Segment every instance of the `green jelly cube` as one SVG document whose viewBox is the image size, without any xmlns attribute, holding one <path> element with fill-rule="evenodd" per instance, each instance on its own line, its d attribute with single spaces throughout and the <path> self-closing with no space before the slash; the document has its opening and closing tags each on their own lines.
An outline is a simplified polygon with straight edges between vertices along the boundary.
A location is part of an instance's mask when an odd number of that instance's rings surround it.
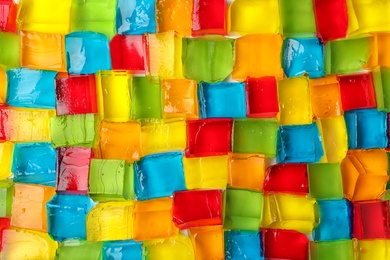
<svg viewBox="0 0 390 260">
<path fill-rule="evenodd" d="M 390 112 L 390 68 L 380 67 L 379 67 L 372 70 L 374 82 L 375 90 L 377 105 L 377 109 L 380 110 L 387 112 Z"/>
<path fill-rule="evenodd" d="M 313 1 L 311 0 L 297 0 L 293 1 L 289 0 L 280 0 L 280 10 L 281 18 L 283 26 L 283 35 L 292 37 L 296 37 L 309 36 L 314 37 L 316 30 L 316 26 L 314 14 Z"/>
<path fill-rule="evenodd" d="M 224 193 L 224 202 L 223 209 L 224 207 L 223 218 L 223 226 L 225 229 L 240 230 L 253 230 L 257 231 L 259 228 L 262 220 L 263 206 L 263 193 L 254 191 L 239 189 L 232 189 L 228 188 Z"/>
<path fill-rule="evenodd" d="M 212 36 L 207 36 L 200 38 L 183 38 L 182 54 L 183 72 L 186 78 L 194 80 L 198 82 L 202 81 L 216 83 L 214 82 L 222 81 L 230 75 L 233 69 L 234 61 L 234 40 L 222 37 Z"/>
<path fill-rule="evenodd" d="M 233 152 L 238 153 L 255 153 L 264 154 L 268 158 L 272 158 L 276 156 L 276 139 L 278 127 L 277 119 L 262 119 L 248 118 L 246 119 L 238 119 L 234 120 L 233 127 L 233 135 L 232 148 Z"/>
<path fill-rule="evenodd" d="M 50 127 L 51 134 L 52 144 L 55 148 L 63 146 L 73 146 L 90 147 L 94 147 L 95 143 L 95 139 L 98 120 L 97 116 L 94 114 L 82 114 L 78 115 L 68 115 L 52 117 Z"/>
<path fill-rule="evenodd" d="M 98 32 L 106 35 L 110 40 L 115 34 L 116 7 L 116 1 L 108 0 L 72 0 L 71 12 L 70 31 L 89 31 Z"/>
<path fill-rule="evenodd" d="M 11 212 L 13 200 L 14 190 L 14 183 L 10 180 L 2 180 L 4 181 L 0 181 L 0 217 L 4 218 L 5 217 L 9 217 L 11 216 Z"/>
<path fill-rule="evenodd" d="M 0 65 L 2 65 L 8 68 L 13 68 L 20 67 L 20 55 L 19 51 L 20 47 L 20 38 L 18 34 L 8 33 L 4 32 L 0 32 Z"/>
<path fill-rule="evenodd" d="M 61 243 L 56 253 L 56 260 L 63 260 L 76 259 L 91 260 L 102 259 L 102 252 L 103 242 L 92 242 L 81 240 L 76 240 L 70 239 L 72 240 L 67 240 Z"/>
<path fill-rule="evenodd" d="M 309 191 L 310 197 L 318 199 L 342 199 L 343 197 L 342 175 L 341 174 L 340 163 L 321 163 L 319 164 L 309 164 L 308 167 Z"/>
<path fill-rule="evenodd" d="M 161 90 L 159 84 L 152 83 L 148 81 L 146 77 L 133 77 L 132 90 L 132 98 L 131 117 L 134 119 L 139 119 L 154 118 L 161 119 Z"/>
<path fill-rule="evenodd" d="M 372 37 L 361 37 L 359 38 L 352 38 L 344 39 L 340 40 L 330 41 L 326 44 L 325 50 L 326 62 L 325 60 L 326 74 L 347 74 L 356 72 L 360 71 L 369 59 L 372 53 Z"/>
<path fill-rule="evenodd" d="M 89 183 L 89 196 L 95 201 L 123 200 L 127 199 L 131 200 L 135 198 L 134 191 L 134 176 L 133 165 L 123 160 L 115 160 L 93 159 L 90 166 Z"/>
<path fill-rule="evenodd" d="M 315 241 L 311 241 L 309 249 L 310 253 L 310 260 L 336 260 L 340 259 L 345 260 L 354 260 L 354 255 L 353 244 L 352 240 L 338 240 L 334 241 L 325 241 L 321 242 Z"/>
</svg>

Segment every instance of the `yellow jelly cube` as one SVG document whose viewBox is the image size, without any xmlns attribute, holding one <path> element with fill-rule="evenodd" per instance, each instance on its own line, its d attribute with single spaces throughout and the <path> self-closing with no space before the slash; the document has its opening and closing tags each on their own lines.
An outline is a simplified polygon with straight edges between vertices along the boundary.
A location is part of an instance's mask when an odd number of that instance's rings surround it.
<svg viewBox="0 0 390 260">
<path fill-rule="evenodd" d="M 190 238 L 186 236 L 181 234 L 177 234 L 177 235 L 170 238 L 164 239 L 152 240 L 144 241 L 143 244 L 145 255 L 147 260 L 170 260 L 174 259 L 187 260 L 195 260 L 194 249 L 192 244 Z"/>
<path fill-rule="evenodd" d="M 373 53 L 366 65 L 365 67 L 368 68 L 372 68 L 378 66 L 386 67 L 390 67 L 390 54 L 388 50 L 388 48 L 390 45 L 390 33 L 377 33 L 374 38 L 373 51 Z"/>
<path fill-rule="evenodd" d="M 278 81 L 278 94 L 280 110 L 280 122 L 279 120 L 280 125 L 294 125 L 311 124 L 313 115 L 312 116 L 311 101 L 309 87 L 309 82 L 308 78 L 304 77 L 298 77 L 294 78 L 290 78 Z"/>
<path fill-rule="evenodd" d="M 202 227 L 190 228 L 189 233 L 192 243 L 195 249 L 195 255 L 196 259 L 207 259 L 224 260 L 224 234 L 222 226 L 204 226 Z"/>
<path fill-rule="evenodd" d="M 359 29 L 359 25 L 358 22 L 353 5 L 353 0 L 346 0 L 347 4 L 348 14 L 348 28 L 347 33 L 350 34 Z"/>
<path fill-rule="evenodd" d="M 276 193 L 278 194 L 268 194 L 264 196 L 264 203 L 263 214 L 262 227 L 267 228 L 271 228 L 293 230 L 306 234 L 312 231 L 319 223 L 318 208 L 315 199 L 310 199 L 305 196 L 294 195 L 290 194 Z"/>
<path fill-rule="evenodd" d="M 6 70 L 0 68 L 0 104 L 2 104 L 6 103 L 7 85 L 7 77 Z"/>
<path fill-rule="evenodd" d="M 156 0 L 156 12 L 157 32 L 161 32 L 174 31 L 184 36 L 190 36 L 192 27 L 192 16 L 193 2 L 189 0 Z"/>
<path fill-rule="evenodd" d="M 184 157 L 183 160 L 184 170 L 186 185 L 187 189 L 225 189 L 227 184 L 228 176 L 228 156 L 207 156 L 209 157 L 188 158 Z"/>
<path fill-rule="evenodd" d="M 374 239 L 372 240 L 354 240 L 354 242 L 356 250 L 356 255 L 355 259 L 358 260 L 363 260 L 384 259 L 389 259 L 390 255 L 390 240 L 382 239 Z"/>
<path fill-rule="evenodd" d="M 390 31 L 390 17 L 389 13 L 390 7 L 390 1 L 365 0 L 352 0 L 354 12 L 359 28 L 354 33 L 381 32 L 385 32 Z M 350 13 L 350 7 L 347 12 Z"/>
<path fill-rule="evenodd" d="M 99 113 L 101 118 L 107 121 L 120 122 L 127 122 L 130 118 L 130 110 L 131 100 L 130 96 L 131 82 L 131 75 L 126 71 L 99 71 L 96 76 L 96 81 L 98 104 Z"/>
<path fill-rule="evenodd" d="M 88 213 L 87 218 L 86 226 L 87 232 L 87 240 L 91 241 L 118 240 L 133 239 L 133 219 L 134 201 L 127 201 L 125 202 L 102 202 L 98 204 Z"/>
<path fill-rule="evenodd" d="M 14 146 L 13 143 L 9 142 L 2 142 L 4 143 L 0 143 L 0 180 L 3 180 L 7 178 L 11 175 L 11 166 L 13 155 L 13 150 Z"/>
</svg>

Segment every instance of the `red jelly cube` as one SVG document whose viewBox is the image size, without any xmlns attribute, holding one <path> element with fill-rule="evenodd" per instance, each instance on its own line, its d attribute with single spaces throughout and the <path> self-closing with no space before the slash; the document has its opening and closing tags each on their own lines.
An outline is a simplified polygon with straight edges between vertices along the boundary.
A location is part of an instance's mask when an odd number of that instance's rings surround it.
<svg viewBox="0 0 390 260">
<path fill-rule="evenodd" d="M 247 105 L 247 113 L 248 117 L 275 117 L 279 111 L 278 97 L 277 92 L 277 82 L 275 77 L 263 77 L 261 78 L 247 78 L 245 83 L 246 87 Z"/>
<path fill-rule="evenodd" d="M 74 194 L 87 194 L 88 190 L 88 186 L 89 168 L 91 159 L 94 158 L 94 153 L 91 148 L 71 147 L 62 147 L 57 150 L 58 157 L 57 166 L 57 193 Z"/>
<path fill-rule="evenodd" d="M 183 191 L 175 192 L 173 196 L 173 221 L 179 229 L 186 229 L 192 227 L 204 226 L 213 225 L 222 225 L 222 191 L 218 190 L 197 190 L 195 191 Z"/>
<path fill-rule="evenodd" d="M 145 73 L 145 43 L 146 39 L 144 35 L 117 35 L 110 41 L 110 49 L 112 64 L 112 68 L 115 70 L 128 70 L 135 74 Z"/>
<path fill-rule="evenodd" d="M 308 244 L 309 242 L 305 234 L 300 233 L 296 231 L 290 230 L 267 229 L 263 231 L 263 247 L 264 255 L 266 259 L 285 259 L 304 260 L 308 259 Z"/>
<path fill-rule="evenodd" d="M 56 77 L 56 83 L 57 115 L 81 114 L 90 113 L 97 113 L 96 88 L 95 77 L 92 73 L 91 75 L 70 75 L 66 77 Z"/>
<path fill-rule="evenodd" d="M 346 37 L 348 28 L 348 15 L 347 4 L 345 0 L 314 0 L 315 15 L 318 35 L 319 39 L 320 38 L 325 42 L 336 39 Z"/>
<path fill-rule="evenodd" d="M 2 245 L 2 235 L 4 230 L 10 227 L 10 218 L 0 218 L 0 251 L 1 253 Z"/>
<path fill-rule="evenodd" d="M 357 239 L 372 239 L 389 238 L 389 226 L 388 201 L 370 201 L 372 202 L 353 203 L 353 237 Z"/>
<path fill-rule="evenodd" d="M 375 91 L 373 83 L 372 73 L 371 72 L 367 73 L 351 75 L 339 76 L 340 90 L 342 105 L 343 110 L 345 111 L 357 109 L 376 108 L 376 102 Z"/>
<path fill-rule="evenodd" d="M 226 27 L 226 22 L 225 18 L 227 11 L 227 4 L 226 0 L 194 0 L 193 6 L 192 19 L 193 24 L 192 29 L 192 35 L 197 36 L 209 34 L 213 34 L 226 35 L 227 32 Z"/>
<path fill-rule="evenodd" d="M 281 192 L 294 193 L 307 194 L 309 191 L 308 187 L 308 183 L 307 164 L 277 164 L 272 166 L 271 166 L 266 170 L 264 184 L 263 188 L 264 192 Z"/>
<path fill-rule="evenodd" d="M 4 123 L 8 115 L 5 108 L 8 106 L 6 105 L 0 105 L 0 141 L 6 141 L 6 132 Z"/>
<path fill-rule="evenodd" d="M 205 156 L 221 155 L 228 154 L 231 150 L 231 139 L 232 127 L 233 119 L 203 119 L 201 120 L 193 120 L 187 121 L 187 147 L 186 151 L 188 156 L 198 157 Z"/>
<path fill-rule="evenodd" d="M 0 30 L 3 31 L 12 32 L 16 32 L 16 23 L 17 9 L 17 5 L 12 1 L 14 0 L 0 0 Z"/>
</svg>

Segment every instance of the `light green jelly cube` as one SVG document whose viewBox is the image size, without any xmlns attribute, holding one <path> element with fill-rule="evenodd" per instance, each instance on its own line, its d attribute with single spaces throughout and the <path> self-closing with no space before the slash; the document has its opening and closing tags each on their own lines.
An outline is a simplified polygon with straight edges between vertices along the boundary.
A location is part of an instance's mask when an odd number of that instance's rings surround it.
<svg viewBox="0 0 390 260">
<path fill-rule="evenodd" d="M 316 260 L 353 260 L 354 256 L 353 244 L 352 240 L 338 240 L 336 241 L 321 241 L 323 242 L 315 241 L 310 241 L 310 260 Z"/>
<path fill-rule="evenodd" d="M 102 252 L 103 242 L 92 242 L 81 240 L 75 240 L 67 240 L 61 243 L 56 253 L 56 260 L 63 260 L 76 259 L 91 260 L 102 259 Z"/>
<path fill-rule="evenodd" d="M 4 32 L 0 32 L 0 65 L 1 65 L 7 68 L 7 69 L 20 67 L 20 51 L 19 53 L 20 45 L 20 38 L 18 34 Z"/>
<path fill-rule="evenodd" d="M 281 18 L 283 26 L 283 35 L 291 37 L 301 37 L 305 36 L 314 37 L 316 30 L 316 26 L 314 14 L 313 1 L 311 0 L 293 0 L 295 1 L 287 0 L 280 0 L 280 10 Z"/>
<path fill-rule="evenodd" d="M 377 105 L 377 109 L 386 112 L 390 112 L 390 68 L 382 67 L 378 67 L 372 70 L 372 71 L 375 89 L 376 99 Z"/>
<path fill-rule="evenodd" d="M 340 163 L 321 163 L 319 164 L 309 164 L 308 167 L 309 191 L 310 197 L 318 199 L 342 199 L 343 197 L 342 175 L 341 174 Z"/>
<path fill-rule="evenodd" d="M 0 217 L 4 218 L 5 217 L 10 217 L 11 215 L 12 206 L 14 193 L 14 184 L 12 180 L 2 180 L 4 181 L 0 181 Z"/>
<path fill-rule="evenodd" d="M 132 100 L 131 117 L 134 119 L 141 119 L 154 118 L 161 119 L 161 89 L 159 84 L 152 83 L 148 81 L 146 77 L 133 77 L 132 90 Z"/>
</svg>

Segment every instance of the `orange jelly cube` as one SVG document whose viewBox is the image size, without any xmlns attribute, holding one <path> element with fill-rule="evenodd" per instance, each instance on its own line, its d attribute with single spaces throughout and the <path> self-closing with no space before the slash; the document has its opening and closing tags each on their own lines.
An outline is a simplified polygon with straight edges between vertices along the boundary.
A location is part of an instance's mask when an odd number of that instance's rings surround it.
<svg viewBox="0 0 390 260">
<path fill-rule="evenodd" d="M 203 226 L 205 227 L 190 228 L 189 232 L 192 243 L 195 248 L 195 259 L 203 259 L 224 260 L 224 234 L 222 226 Z"/>
<path fill-rule="evenodd" d="M 157 0 L 156 3 L 156 10 L 157 32 L 175 31 L 184 36 L 190 36 L 192 27 L 192 14 L 193 2 L 189 0 Z"/>
</svg>

